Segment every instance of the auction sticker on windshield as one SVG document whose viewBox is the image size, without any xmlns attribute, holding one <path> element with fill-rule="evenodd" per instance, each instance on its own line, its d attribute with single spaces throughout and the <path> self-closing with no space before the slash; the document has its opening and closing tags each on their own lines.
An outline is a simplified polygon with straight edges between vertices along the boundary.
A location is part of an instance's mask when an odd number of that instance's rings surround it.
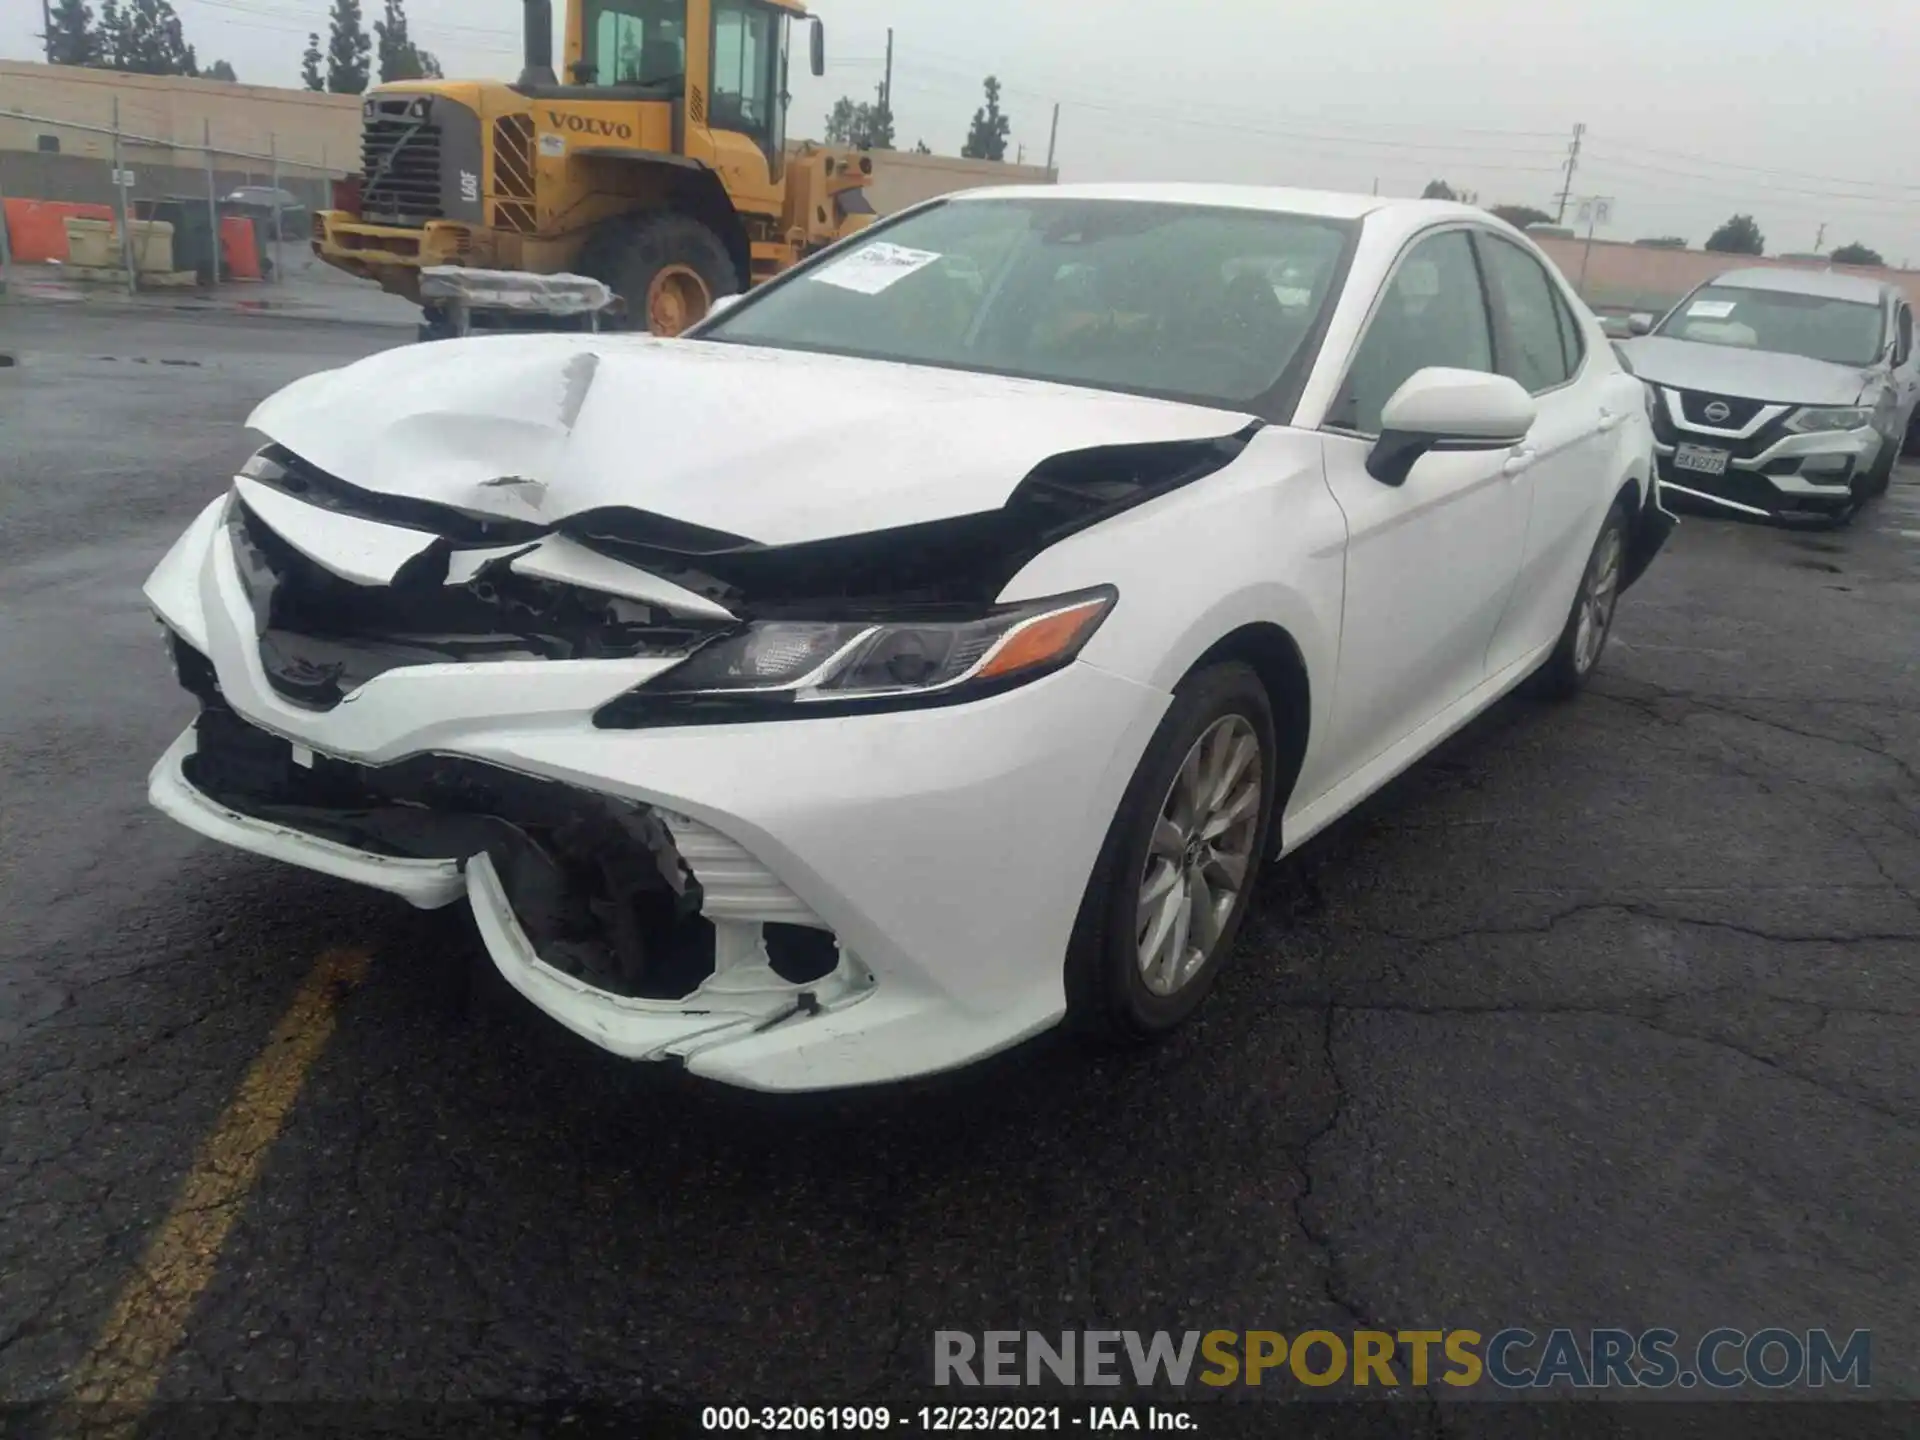
<svg viewBox="0 0 1920 1440">
<path fill-rule="evenodd" d="M 1696 301 L 1688 309 L 1688 316 L 1706 319 L 1725 319 L 1732 315 L 1736 306 L 1734 301 Z"/>
<path fill-rule="evenodd" d="M 811 274 L 813 280 L 865 294 L 878 294 L 912 273 L 941 258 L 939 253 L 913 249 L 877 241 Z"/>
</svg>

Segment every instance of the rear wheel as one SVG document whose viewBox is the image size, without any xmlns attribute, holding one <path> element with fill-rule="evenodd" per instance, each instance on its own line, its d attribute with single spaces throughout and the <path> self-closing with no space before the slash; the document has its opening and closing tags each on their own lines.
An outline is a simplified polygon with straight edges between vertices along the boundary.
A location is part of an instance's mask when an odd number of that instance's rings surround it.
<svg viewBox="0 0 1920 1440">
<path fill-rule="evenodd" d="M 1629 516 L 1628 502 L 1622 500 L 1609 512 L 1585 569 L 1565 627 L 1556 648 L 1536 676 L 1536 690 L 1549 698 L 1569 698 L 1584 688 L 1598 664 L 1609 637 L 1623 577 Z"/>
<path fill-rule="evenodd" d="M 623 328 L 665 336 L 678 335 L 705 316 L 714 298 L 739 292 L 740 280 L 723 240 L 706 226 L 688 215 L 665 213 L 630 218 L 607 226 L 591 239 L 581 257 L 581 269 L 608 284 L 625 301 L 625 315 L 618 323 Z"/>
<path fill-rule="evenodd" d="M 1277 773 L 1277 755 L 1270 698 L 1254 670 L 1231 661 L 1199 671 L 1182 684 L 1147 749 L 1110 828 L 1082 904 L 1067 958 L 1068 1004 L 1078 1026 L 1108 1040 L 1139 1041 L 1159 1037 L 1185 1019 L 1205 999 L 1243 919 L 1264 858 Z"/>
<path fill-rule="evenodd" d="M 1904 438 L 1903 454 L 1909 457 L 1920 456 L 1920 406 L 1917 406 L 1911 416 Z"/>
</svg>

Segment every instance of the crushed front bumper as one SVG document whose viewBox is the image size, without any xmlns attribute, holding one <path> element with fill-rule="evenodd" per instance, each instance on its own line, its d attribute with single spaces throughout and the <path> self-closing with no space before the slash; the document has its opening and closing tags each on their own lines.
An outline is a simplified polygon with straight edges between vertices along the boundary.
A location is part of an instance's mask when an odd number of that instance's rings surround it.
<svg viewBox="0 0 1920 1440">
<path fill-rule="evenodd" d="M 435 837 L 439 853 L 407 856 L 322 826 L 228 803 L 194 783 L 195 729 L 183 734 L 152 771 L 152 803 L 196 831 L 244 850 L 387 891 L 429 908 L 468 898 L 493 963 L 532 1004 L 602 1048 L 634 1059 L 677 1060 L 699 1075 L 763 1090 L 810 1090 L 890 1081 L 957 1067 L 1044 1030 L 1065 1014 L 1063 956 L 1103 832 L 1169 697 L 1081 662 L 1016 691 L 949 708 L 843 717 L 618 731 L 593 728 L 592 710 L 658 670 L 661 661 L 536 661 L 412 666 L 376 676 L 328 711 L 301 708 L 276 692 L 262 668 L 253 616 L 221 520 L 224 501 L 212 504 L 155 571 L 146 594 L 165 625 L 204 659 L 218 684 L 217 702 L 246 726 L 293 746 L 297 764 L 388 776 L 407 765 L 443 761 L 662 816 L 702 897 L 701 917 L 715 926 L 713 971 L 682 995 L 621 994 L 541 955 L 532 914 L 516 909 L 508 849 Z M 830 934 L 836 957 L 829 972 L 796 982 L 771 970 L 763 940 L 768 926 L 798 926 Z"/>
<path fill-rule="evenodd" d="M 1722 473 L 1709 475 L 1676 467 L 1676 443 L 1655 442 L 1656 460 L 1664 489 L 1673 496 L 1729 512 L 1770 519 L 1837 513 L 1852 504 L 1858 482 L 1880 458 L 1886 439 L 1870 426 L 1852 431 L 1791 435 L 1750 456 L 1732 452 Z M 1719 448 L 1714 437 L 1681 431 L 1679 441 Z"/>
</svg>

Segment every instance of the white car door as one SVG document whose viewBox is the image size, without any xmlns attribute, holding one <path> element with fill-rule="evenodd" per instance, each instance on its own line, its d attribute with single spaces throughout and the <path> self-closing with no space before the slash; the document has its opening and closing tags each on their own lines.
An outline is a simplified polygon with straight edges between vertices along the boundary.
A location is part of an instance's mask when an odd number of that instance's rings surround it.
<svg viewBox="0 0 1920 1440">
<path fill-rule="evenodd" d="M 1483 230 L 1475 234 L 1492 306 L 1498 368 L 1534 395 L 1539 415 L 1528 437 L 1529 464 L 1514 482 L 1523 493 L 1528 518 L 1521 564 L 1503 617 L 1493 635 L 1486 658 L 1488 675 L 1499 674 L 1557 639 L 1563 628 L 1605 509 L 1612 433 L 1638 395 L 1639 385 L 1628 377 L 1611 387 L 1612 367 L 1589 363 L 1584 338 L 1559 287 L 1540 260 L 1512 241 Z"/>
<path fill-rule="evenodd" d="M 1484 678 L 1486 653 L 1518 569 L 1525 536 L 1524 492 L 1514 483 L 1526 460 L 1512 451 L 1436 452 L 1422 456 L 1399 487 L 1374 479 L 1365 468 L 1387 399 L 1417 370 L 1437 366 L 1493 372 L 1490 318 L 1466 227 L 1427 232 L 1408 248 L 1394 268 L 1354 351 L 1323 428 L 1327 480 L 1348 524 L 1345 595 L 1327 755 L 1318 770 L 1331 788 L 1475 690 Z"/>
</svg>

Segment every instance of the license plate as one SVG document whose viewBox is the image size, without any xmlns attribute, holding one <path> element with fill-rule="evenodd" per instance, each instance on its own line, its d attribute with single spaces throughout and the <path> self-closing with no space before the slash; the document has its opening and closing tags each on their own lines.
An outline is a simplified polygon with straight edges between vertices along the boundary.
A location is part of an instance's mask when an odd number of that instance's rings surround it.
<svg viewBox="0 0 1920 1440">
<path fill-rule="evenodd" d="M 1690 444 L 1681 444 L 1676 449 L 1673 462 L 1676 469 L 1693 473 L 1708 475 L 1719 475 L 1725 473 L 1730 455 L 1728 451 Z"/>
</svg>

